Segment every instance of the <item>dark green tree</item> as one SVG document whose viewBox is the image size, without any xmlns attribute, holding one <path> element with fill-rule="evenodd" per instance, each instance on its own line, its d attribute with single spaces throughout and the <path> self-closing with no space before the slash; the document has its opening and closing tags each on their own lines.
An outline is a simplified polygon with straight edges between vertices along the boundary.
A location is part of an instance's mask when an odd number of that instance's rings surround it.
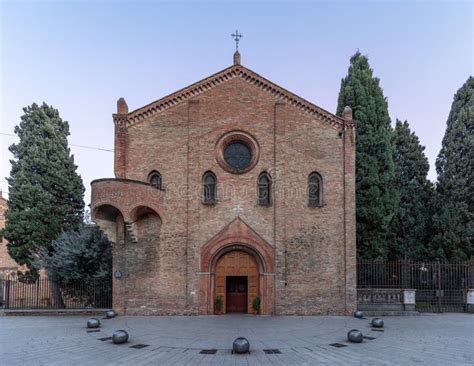
<svg viewBox="0 0 474 366">
<path fill-rule="evenodd" d="M 395 186 L 398 192 L 399 203 L 392 221 L 389 257 L 393 259 L 401 259 L 408 258 L 418 260 L 425 258 L 427 254 L 427 244 L 429 240 L 430 230 L 431 203 L 434 195 L 433 185 L 427 178 L 429 163 L 424 153 L 425 148 L 421 145 L 415 133 L 411 131 L 407 121 L 403 122 L 397 120 L 393 135 L 395 171 Z"/>
<path fill-rule="evenodd" d="M 448 119 L 441 150 L 436 161 L 436 167 L 438 175 L 436 211 L 433 218 L 435 234 L 430 246 L 431 255 L 439 259 L 458 260 L 466 259 L 474 254 L 474 144 L 474 79 L 471 75 L 455 95 Z"/>
<path fill-rule="evenodd" d="M 105 235 L 98 227 L 91 225 L 84 225 L 77 231 L 62 232 L 52 245 L 50 249 L 43 247 L 30 255 L 32 267 L 37 270 L 43 268 L 47 270 L 49 277 L 54 279 L 53 284 L 53 301 L 56 308 L 65 308 L 64 298 L 81 303 L 86 306 L 101 307 L 109 307 L 108 301 L 110 297 L 103 295 L 111 292 L 112 256 L 112 248 L 111 244 Z"/>
<path fill-rule="evenodd" d="M 358 52 L 350 58 L 350 65 L 347 76 L 342 81 L 338 101 L 337 114 L 341 116 L 345 106 L 350 106 L 353 111 L 354 118 L 357 122 L 356 143 L 356 203 L 357 245 L 359 258 L 385 258 L 388 253 L 391 220 L 394 214 L 397 202 L 397 195 L 393 185 L 394 177 L 394 169 L 391 122 L 388 112 L 388 105 L 378 78 L 373 76 L 373 72 L 369 65 L 368 58 Z"/>
<path fill-rule="evenodd" d="M 77 167 L 71 154 L 68 145 L 69 126 L 67 122 L 62 120 L 57 109 L 45 104 L 40 106 L 33 104 L 23 109 L 24 114 L 19 125 L 15 127 L 15 132 L 19 138 L 19 142 L 11 145 L 9 149 L 13 155 L 9 180 L 9 201 L 6 213 L 6 225 L 2 235 L 9 241 L 8 252 L 19 264 L 25 264 L 31 269 L 30 254 L 42 248 L 52 251 L 52 243 L 58 236 L 61 231 L 77 230 L 82 223 L 84 206 L 83 196 L 84 188 L 81 177 L 76 172 Z"/>
<path fill-rule="evenodd" d="M 106 278 L 111 278 L 112 270 L 112 245 L 105 235 L 97 226 L 91 225 L 84 225 L 77 231 L 62 232 L 52 245 L 52 251 L 42 247 L 38 252 L 33 255 L 32 262 L 33 266 L 38 269 L 44 268 L 58 280 L 64 282 L 79 280 Z"/>
</svg>

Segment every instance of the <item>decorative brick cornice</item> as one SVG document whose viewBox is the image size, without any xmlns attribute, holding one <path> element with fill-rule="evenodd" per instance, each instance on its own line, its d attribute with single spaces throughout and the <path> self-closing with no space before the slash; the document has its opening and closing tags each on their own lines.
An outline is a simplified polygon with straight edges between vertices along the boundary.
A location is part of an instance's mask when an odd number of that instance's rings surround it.
<svg viewBox="0 0 474 366">
<path fill-rule="evenodd" d="M 355 120 L 353 120 L 349 122 L 346 121 L 345 125 L 346 127 L 346 129 L 352 129 L 356 128 L 356 124 L 357 124 Z"/>
<path fill-rule="evenodd" d="M 127 114 L 113 114 L 113 118 L 114 124 L 120 127 L 126 126 L 128 121 L 128 117 Z"/>
<path fill-rule="evenodd" d="M 123 118 L 126 118 L 126 125 L 130 126 L 177 105 L 201 94 L 231 79 L 238 77 L 275 97 L 285 104 L 292 106 L 325 122 L 336 128 L 341 129 L 345 123 L 343 119 L 321 108 L 294 94 L 241 65 L 234 65 L 193 84 L 174 93 L 133 111 L 125 115 L 114 114 L 114 123 L 119 124 L 124 123 Z"/>
<path fill-rule="evenodd" d="M 163 189 L 154 186 L 147 182 L 129 179 L 121 178 L 99 178 L 101 179 L 96 179 L 90 182 L 91 185 L 103 182 L 114 182 L 127 183 L 131 183 L 138 184 L 150 187 L 157 190 L 164 191 Z"/>
</svg>

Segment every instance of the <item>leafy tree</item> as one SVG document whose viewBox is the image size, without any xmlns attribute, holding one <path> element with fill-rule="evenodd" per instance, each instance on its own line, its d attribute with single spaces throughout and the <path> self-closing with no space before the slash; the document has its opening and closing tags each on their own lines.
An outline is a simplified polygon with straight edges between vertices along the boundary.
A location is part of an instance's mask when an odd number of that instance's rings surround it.
<svg viewBox="0 0 474 366">
<path fill-rule="evenodd" d="M 43 103 L 40 107 L 36 103 L 23 109 L 24 113 L 19 124 L 14 130 L 20 141 L 11 145 L 9 149 L 13 155 L 9 180 L 9 202 L 6 214 L 6 225 L 2 235 L 9 241 L 8 252 L 19 264 L 25 264 L 31 269 L 30 253 L 43 248 L 51 252 L 52 248 L 52 241 L 56 239 L 60 232 L 78 229 L 82 221 L 84 206 L 83 197 L 84 189 L 81 177 L 76 172 L 77 167 L 68 147 L 69 124 L 60 118 L 58 110 Z"/>
<path fill-rule="evenodd" d="M 474 161 L 474 79 L 471 75 L 455 95 L 448 119 L 441 150 L 436 161 L 436 167 L 438 175 L 436 212 L 433 218 L 435 234 L 430 246 L 431 255 L 437 258 L 459 260 L 468 258 L 474 254 Z"/>
<path fill-rule="evenodd" d="M 426 244 L 429 240 L 430 230 L 431 201 L 434 194 L 433 186 L 427 178 L 429 163 L 424 153 L 425 146 L 421 146 L 418 138 L 415 133 L 411 131 L 407 121 L 403 122 L 397 120 L 393 135 L 394 147 L 395 177 L 395 186 L 398 192 L 399 203 L 391 227 L 392 238 L 390 242 L 390 248 L 389 257 L 395 259 L 411 258 L 416 260 L 424 258 L 427 253 Z"/>
<path fill-rule="evenodd" d="M 112 270 L 112 245 L 105 235 L 97 226 L 89 225 L 83 225 L 79 231 L 62 232 L 52 245 L 52 251 L 42 247 L 38 252 L 34 254 L 32 262 L 35 268 L 46 268 L 49 274 L 53 274 L 55 278 L 61 281 L 82 280 L 104 278 L 111 278 Z"/>
<path fill-rule="evenodd" d="M 342 81 L 338 101 L 337 114 L 342 115 L 343 110 L 346 105 L 351 107 L 357 124 L 356 143 L 356 203 L 357 245 L 359 258 L 383 258 L 387 257 L 391 222 L 397 202 L 397 196 L 393 186 L 394 176 L 394 170 L 392 136 L 391 122 L 388 112 L 388 105 L 378 78 L 373 76 L 373 71 L 369 65 L 368 58 L 358 52 L 350 58 L 350 65 L 347 76 Z"/>
<path fill-rule="evenodd" d="M 84 225 L 77 231 L 62 232 L 57 240 L 53 241 L 51 251 L 44 247 L 37 252 L 31 255 L 31 264 L 37 270 L 44 267 L 48 272 L 48 276 L 53 279 L 53 300 L 55 308 L 65 308 L 64 297 L 81 303 L 98 308 L 109 307 L 110 297 L 104 295 L 111 292 L 111 281 L 103 281 L 111 278 L 112 270 L 112 248 L 111 244 L 105 235 L 98 227 L 90 225 Z"/>
</svg>

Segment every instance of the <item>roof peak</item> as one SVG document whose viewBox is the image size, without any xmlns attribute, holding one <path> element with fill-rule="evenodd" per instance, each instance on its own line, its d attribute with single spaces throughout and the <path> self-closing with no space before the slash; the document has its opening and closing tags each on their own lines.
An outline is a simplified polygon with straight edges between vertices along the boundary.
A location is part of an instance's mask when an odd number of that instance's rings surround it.
<svg viewBox="0 0 474 366">
<path fill-rule="evenodd" d="M 241 57 L 240 53 L 236 50 L 233 56 L 233 64 L 236 65 L 240 65 L 241 63 Z"/>
<path fill-rule="evenodd" d="M 259 88 L 278 99 L 282 102 L 320 119 L 320 120 L 328 123 L 334 127 L 339 128 L 344 125 L 344 119 L 329 112 L 321 108 L 268 80 L 249 69 L 239 64 L 235 64 L 210 76 L 151 103 L 128 113 L 125 115 L 114 114 L 114 123 L 122 122 L 121 118 L 125 117 L 125 125 L 129 126 L 145 120 L 150 116 L 165 110 L 183 102 L 192 99 L 205 92 L 227 81 L 235 78 L 239 78 Z"/>
</svg>

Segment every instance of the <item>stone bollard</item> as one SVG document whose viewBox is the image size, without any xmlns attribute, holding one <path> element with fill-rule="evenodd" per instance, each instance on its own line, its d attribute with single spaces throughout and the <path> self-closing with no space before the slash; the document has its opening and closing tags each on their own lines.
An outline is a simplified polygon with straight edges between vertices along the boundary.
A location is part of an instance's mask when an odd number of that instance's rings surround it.
<svg viewBox="0 0 474 366">
<path fill-rule="evenodd" d="M 114 332 L 112 336 L 112 342 L 115 344 L 120 344 L 125 343 L 128 341 L 129 337 L 128 333 L 124 330 L 118 330 Z"/>
<path fill-rule="evenodd" d="M 371 323 L 372 327 L 377 328 L 383 328 L 384 326 L 384 321 L 382 319 L 378 318 L 374 318 Z"/>
<path fill-rule="evenodd" d="M 239 337 L 235 339 L 233 343 L 233 348 L 232 353 L 242 354 L 245 353 L 249 353 L 250 349 L 249 341 L 245 338 L 243 337 Z"/>
<path fill-rule="evenodd" d="M 361 343 L 363 340 L 363 336 L 362 332 L 356 329 L 353 329 L 349 331 L 347 335 L 348 340 L 353 343 Z"/>
<path fill-rule="evenodd" d="M 87 322 L 87 328 L 92 328 L 92 329 L 101 327 L 100 326 L 100 322 L 99 319 L 95 318 L 90 318 Z"/>
</svg>

